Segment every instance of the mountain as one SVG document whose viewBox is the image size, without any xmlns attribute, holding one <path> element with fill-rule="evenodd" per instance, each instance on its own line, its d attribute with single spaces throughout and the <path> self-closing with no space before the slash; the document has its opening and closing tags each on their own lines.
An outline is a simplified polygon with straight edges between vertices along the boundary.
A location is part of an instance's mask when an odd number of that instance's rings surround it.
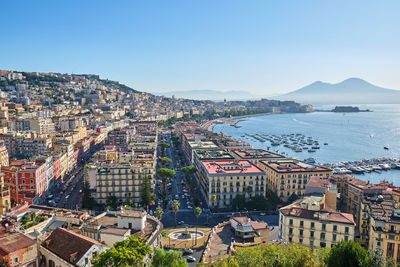
<svg viewBox="0 0 400 267">
<path fill-rule="evenodd" d="M 184 91 L 175 91 L 159 93 L 157 94 L 160 95 L 168 96 L 169 97 L 174 96 L 177 98 L 181 98 L 201 100 L 208 100 L 221 101 L 225 99 L 230 100 L 242 100 L 251 98 L 252 96 L 249 92 L 243 91 L 228 91 L 208 90 L 188 90 Z"/>
<path fill-rule="evenodd" d="M 376 86 L 361 79 L 357 78 L 350 78 L 339 83 L 333 84 L 318 81 L 295 91 L 279 96 L 278 99 L 283 100 L 294 100 L 294 101 L 306 104 L 393 104 L 400 103 L 400 91 L 398 90 L 388 89 Z"/>
</svg>

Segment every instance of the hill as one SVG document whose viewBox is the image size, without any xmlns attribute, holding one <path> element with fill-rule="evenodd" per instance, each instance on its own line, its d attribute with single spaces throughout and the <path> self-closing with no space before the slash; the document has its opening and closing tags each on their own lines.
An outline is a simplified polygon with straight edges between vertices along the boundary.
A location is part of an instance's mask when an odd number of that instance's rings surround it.
<svg viewBox="0 0 400 267">
<path fill-rule="evenodd" d="M 350 78 L 339 83 L 333 84 L 318 81 L 297 90 L 278 97 L 281 100 L 292 100 L 306 104 L 310 103 L 311 104 L 393 104 L 400 103 L 400 91 L 379 87 L 358 78 Z"/>
</svg>

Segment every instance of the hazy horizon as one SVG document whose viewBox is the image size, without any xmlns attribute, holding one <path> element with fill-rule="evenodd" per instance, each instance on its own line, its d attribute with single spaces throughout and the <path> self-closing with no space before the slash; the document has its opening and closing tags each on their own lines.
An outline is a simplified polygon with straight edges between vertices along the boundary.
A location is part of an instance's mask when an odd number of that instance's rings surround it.
<svg viewBox="0 0 400 267">
<path fill-rule="evenodd" d="M 198 2 L 176 1 L 163 1 L 145 2 L 123 1 L 112 4 L 107 1 L 86 2 L 72 1 L 61 3 L 50 1 L 32 2 L 7 0 L 2 3 L 3 12 L 0 21 L 4 25 L 2 41 L 0 47 L 3 52 L 0 69 L 28 71 L 72 73 L 90 73 L 126 84 L 140 91 L 161 94 L 173 91 L 208 90 L 227 91 L 244 91 L 256 96 L 275 96 L 296 90 L 317 81 L 336 83 L 352 77 L 359 77 L 377 86 L 400 90 L 400 76 L 396 73 L 400 66 L 400 43 L 398 11 L 400 7 L 400 2 L 349 1 L 321 2 L 310 1 L 294 2 L 276 2 L 254 1 L 250 3 L 239 1 L 204 1 Z"/>
</svg>

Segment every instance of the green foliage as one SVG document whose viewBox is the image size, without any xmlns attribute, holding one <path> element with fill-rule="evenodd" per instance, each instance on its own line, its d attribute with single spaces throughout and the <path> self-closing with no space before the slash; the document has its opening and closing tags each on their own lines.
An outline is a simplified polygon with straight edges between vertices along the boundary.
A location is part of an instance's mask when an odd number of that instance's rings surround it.
<svg viewBox="0 0 400 267">
<path fill-rule="evenodd" d="M 162 149 L 169 148 L 170 146 L 171 145 L 165 142 L 160 142 L 159 144 Z"/>
<path fill-rule="evenodd" d="M 160 159 L 163 165 L 164 164 L 171 163 L 172 161 L 173 160 L 168 157 L 161 157 Z"/>
<path fill-rule="evenodd" d="M 83 208 L 93 209 L 93 208 L 96 204 L 96 202 L 94 198 L 92 197 L 90 187 L 88 175 L 88 171 L 86 167 L 85 166 L 83 178 L 82 198 L 82 204 Z"/>
<path fill-rule="evenodd" d="M 283 266 L 287 267 L 317 266 L 323 266 L 323 263 L 319 262 L 317 255 L 313 253 L 311 249 L 300 245 L 291 244 L 287 246 L 283 245 L 273 245 L 261 246 L 250 248 L 244 248 L 238 249 L 236 255 L 230 257 L 226 259 L 212 265 L 218 267 L 226 266 L 228 267 L 245 266 L 263 266 L 268 267 Z"/>
<path fill-rule="evenodd" d="M 106 266 L 115 267 L 126 266 L 124 267 L 133 266 L 144 266 L 144 258 L 147 254 L 151 253 L 151 249 L 149 245 L 142 238 L 130 235 L 126 240 L 115 243 L 113 247 L 102 253 L 96 258 L 92 260 L 93 266 L 96 267 L 101 267 Z"/>
<path fill-rule="evenodd" d="M 175 224 L 176 226 L 176 215 L 178 211 L 180 206 L 180 202 L 178 200 L 174 200 L 172 203 L 171 208 L 172 208 L 174 212 L 174 216 Z"/>
<path fill-rule="evenodd" d="M 145 175 L 142 181 L 141 186 L 141 202 L 143 206 L 150 206 L 151 204 L 155 199 L 155 195 L 153 192 L 151 184 L 151 181 L 148 175 Z"/>
<path fill-rule="evenodd" d="M 181 168 L 181 170 L 185 175 L 187 179 L 188 177 L 196 172 L 197 172 L 197 168 L 191 165 L 192 166 L 186 166 Z"/>
<path fill-rule="evenodd" d="M 342 266 L 351 267 L 356 267 L 373 266 L 373 261 L 372 257 L 368 253 L 368 251 L 363 248 L 358 244 L 351 240 L 347 242 L 345 241 L 341 241 L 335 246 L 331 249 L 325 260 L 328 267 L 344 267 Z"/>
<path fill-rule="evenodd" d="M 198 217 L 201 215 L 202 211 L 203 210 L 199 207 L 196 207 L 194 210 L 195 216 Z"/>
<path fill-rule="evenodd" d="M 157 170 L 157 174 L 161 177 L 172 178 L 176 173 L 175 171 L 170 169 L 165 168 L 161 168 Z"/>
<path fill-rule="evenodd" d="M 287 203 L 290 204 L 297 200 L 298 198 L 297 194 L 293 193 L 288 199 Z"/>
<path fill-rule="evenodd" d="M 152 261 L 151 266 L 154 267 L 183 267 L 187 266 L 187 262 L 186 260 L 181 258 L 182 256 L 182 252 L 174 250 L 169 250 L 167 251 L 162 249 L 156 248 L 155 251 Z"/>
<path fill-rule="evenodd" d="M 110 208 L 110 210 L 116 210 L 117 208 L 118 201 L 117 197 L 112 195 L 113 196 L 108 196 L 106 200 L 106 206 Z"/>
<path fill-rule="evenodd" d="M 157 217 L 160 221 L 162 218 L 162 216 L 164 212 L 162 208 L 161 207 L 157 207 L 155 211 L 156 218 Z"/>
<path fill-rule="evenodd" d="M 246 208 L 246 209 L 251 210 L 272 210 L 276 208 L 276 205 L 272 202 L 268 200 L 264 197 L 261 195 L 257 195 L 253 197 L 246 199 L 244 195 L 237 195 L 232 201 L 232 209 L 237 210 L 242 210 Z"/>
</svg>

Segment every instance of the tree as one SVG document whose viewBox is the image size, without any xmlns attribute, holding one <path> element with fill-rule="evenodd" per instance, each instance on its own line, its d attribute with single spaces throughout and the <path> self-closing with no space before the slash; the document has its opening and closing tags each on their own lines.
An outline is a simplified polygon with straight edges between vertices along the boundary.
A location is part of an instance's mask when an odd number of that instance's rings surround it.
<svg viewBox="0 0 400 267">
<path fill-rule="evenodd" d="M 113 247 L 103 252 L 96 258 L 92 260 L 94 267 L 99 267 L 108 266 L 112 267 L 129 266 L 144 266 L 144 257 L 152 251 L 149 245 L 142 238 L 131 235 L 129 235 L 127 240 L 116 242 Z"/>
<path fill-rule="evenodd" d="M 176 215 L 178 211 L 180 206 L 180 202 L 178 200 L 174 200 L 171 206 L 174 212 L 175 226 L 176 228 Z"/>
<path fill-rule="evenodd" d="M 151 181 L 150 177 L 146 174 L 145 174 L 142 181 L 140 191 L 141 189 L 141 201 L 142 205 L 146 207 L 148 211 L 148 208 L 155 199 L 155 195 L 153 192 L 152 186 L 151 185 Z"/>
<path fill-rule="evenodd" d="M 325 261 L 328 267 L 344 267 L 342 266 L 351 267 L 358 267 L 371 266 L 373 265 L 373 261 L 372 257 L 368 253 L 368 251 L 363 248 L 352 240 L 348 241 L 341 240 L 337 245 L 332 248 L 326 257 Z"/>
<path fill-rule="evenodd" d="M 170 169 L 165 168 L 161 168 L 157 170 L 157 173 L 160 178 L 161 176 L 162 182 L 163 193 L 165 194 L 166 190 L 166 184 L 167 180 L 173 177 L 176 173 L 175 171 Z"/>
<path fill-rule="evenodd" d="M 161 220 L 164 212 L 162 208 L 161 207 L 157 207 L 155 211 L 155 214 L 158 219 Z"/>
<path fill-rule="evenodd" d="M 160 159 L 163 166 L 166 166 L 167 164 L 173 162 L 171 161 L 173 160 L 168 157 L 161 157 Z"/>
<path fill-rule="evenodd" d="M 181 258 L 182 256 L 182 252 L 174 250 L 169 250 L 167 251 L 159 248 L 155 248 L 154 254 L 151 265 L 153 267 L 165 266 L 174 267 L 185 267 L 187 266 L 187 262 L 186 260 Z"/>
<path fill-rule="evenodd" d="M 211 201 L 213 205 L 214 207 L 217 200 L 217 196 L 216 195 L 212 195 L 211 197 Z"/>
<path fill-rule="evenodd" d="M 191 165 L 192 166 L 186 166 L 181 168 L 181 170 L 185 175 L 186 180 L 188 180 L 190 176 L 191 175 L 195 173 L 196 171 L 197 173 L 197 168 Z"/>
<path fill-rule="evenodd" d="M 91 194 L 90 186 L 88 178 L 88 171 L 86 167 L 85 166 L 83 177 L 82 199 L 82 204 L 83 208 L 86 208 L 91 209 L 96 205 L 96 201 L 94 199 Z"/>
<path fill-rule="evenodd" d="M 201 215 L 202 211 L 203 210 L 199 207 L 196 207 L 194 210 L 194 211 L 196 218 L 196 235 L 197 233 L 198 221 L 198 217 Z M 195 240 L 195 244 L 197 245 L 197 237 Z"/>
<path fill-rule="evenodd" d="M 160 142 L 160 144 L 159 144 L 162 150 L 160 151 L 162 151 L 162 155 L 166 154 L 165 153 L 165 149 L 170 147 L 170 144 L 169 144 L 165 142 Z"/>
<path fill-rule="evenodd" d="M 117 208 L 117 204 L 118 200 L 116 196 L 112 195 L 111 195 L 107 197 L 106 202 L 106 206 L 110 207 L 114 210 L 118 209 Z"/>
<path fill-rule="evenodd" d="M 252 186 L 247 186 L 246 189 L 246 194 L 247 192 L 249 199 L 251 196 L 251 194 L 253 190 Z"/>
<path fill-rule="evenodd" d="M 396 265 L 396 264 L 393 258 L 390 257 L 386 258 L 385 257 L 382 249 L 376 248 L 378 249 L 376 249 L 369 251 L 369 255 L 371 256 L 373 262 L 373 266 L 376 267 L 380 266 L 385 267 L 395 267 Z"/>
</svg>

